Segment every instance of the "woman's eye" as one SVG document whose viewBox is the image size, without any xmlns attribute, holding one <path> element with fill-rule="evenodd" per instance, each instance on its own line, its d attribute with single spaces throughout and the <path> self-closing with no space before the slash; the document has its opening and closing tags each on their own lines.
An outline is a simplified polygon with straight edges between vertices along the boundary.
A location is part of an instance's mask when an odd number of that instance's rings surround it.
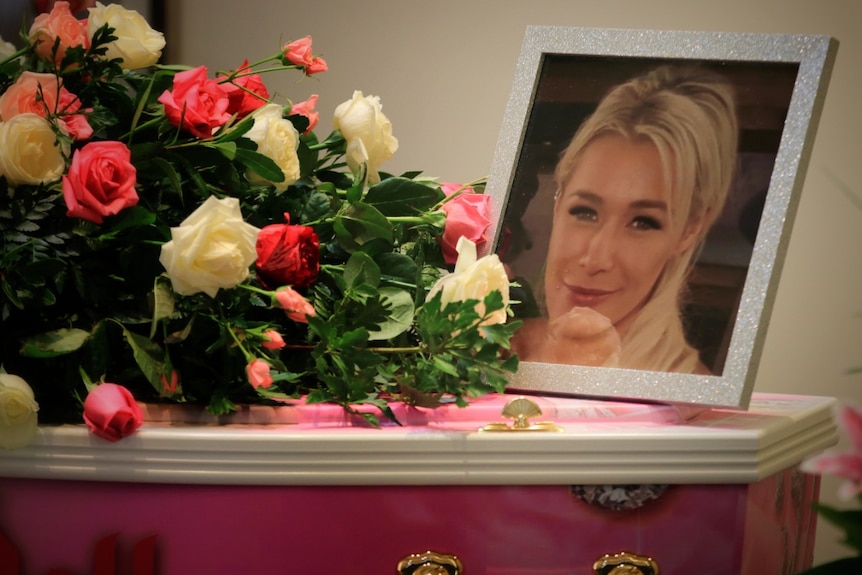
<svg viewBox="0 0 862 575">
<path fill-rule="evenodd" d="M 569 208 L 568 213 L 573 216 L 577 219 L 587 221 L 595 221 L 597 218 L 597 213 L 594 209 L 587 206 L 576 205 Z"/>
<path fill-rule="evenodd" d="M 631 226 L 638 230 L 661 230 L 663 227 L 661 222 L 657 218 L 646 216 L 638 216 L 633 219 Z"/>
</svg>

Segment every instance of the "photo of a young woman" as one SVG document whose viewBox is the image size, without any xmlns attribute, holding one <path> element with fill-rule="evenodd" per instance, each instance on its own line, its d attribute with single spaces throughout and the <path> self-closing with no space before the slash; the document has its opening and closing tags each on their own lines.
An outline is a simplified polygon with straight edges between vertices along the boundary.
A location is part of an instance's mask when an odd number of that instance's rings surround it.
<svg viewBox="0 0 862 575">
<path fill-rule="evenodd" d="M 698 66 L 661 66 L 613 88 L 581 125 L 562 154 L 553 173 L 555 191 L 550 235 L 541 286 L 532 286 L 541 315 L 526 319 L 513 340 L 513 351 L 524 361 L 705 374 L 711 373 L 685 335 L 682 301 L 688 278 L 708 231 L 722 212 L 732 184 L 737 163 L 738 127 L 733 88 L 722 76 Z"/>
</svg>

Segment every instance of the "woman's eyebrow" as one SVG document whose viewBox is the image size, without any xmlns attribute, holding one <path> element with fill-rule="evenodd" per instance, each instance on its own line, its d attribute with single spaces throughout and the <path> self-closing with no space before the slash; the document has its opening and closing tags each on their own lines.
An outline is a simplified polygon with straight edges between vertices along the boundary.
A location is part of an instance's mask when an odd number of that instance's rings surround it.
<svg viewBox="0 0 862 575">
<path fill-rule="evenodd" d="M 653 209 L 668 212 L 668 206 L 666 201 L 660 200 L 636 200 L 631 203 L 631 207 L 639 209 Z"/>
</svg>

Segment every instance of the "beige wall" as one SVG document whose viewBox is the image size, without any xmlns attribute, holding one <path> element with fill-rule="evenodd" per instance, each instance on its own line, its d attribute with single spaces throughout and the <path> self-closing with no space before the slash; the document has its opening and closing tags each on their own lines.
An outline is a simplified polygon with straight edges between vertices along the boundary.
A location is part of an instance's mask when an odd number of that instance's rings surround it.
<svg viewBox="0 0 862 575">
<path fill-rule="evenodd" d="M 172 61 L 224 69 L 277 51 L 283 42 L 312 34 L 315 51 L 329 61 L 330 72 L 305 80 L 292 75 L 271 86 L 296 102 L 318 92 L 322 120 L 319 135 L 331 129 L 331 111 L 356 89 L 380 96 L 402 146 L 385 169 L 394 172 L 415 168 L 445 180 L 464 181 L 488 174 L 525 27 L 535 25 L 823 34 L 838 38 L 840 45 L 789 247 L 754 391 L 833 396 L 862 403 L 862 375 L 847 375 L 847 370 L 862 363 L 862 212 L 843 192 L 841 182 L 862 202 L 862 158 L 860 154 L 862 75 L 862 4 L 857 0 L 728 0 L 722 2 L 582 0 L 438 0 L 432 1 L 244 0 L 184 0 L 174 3 L 169 35 Z M 835 530 L 820 523 L 816 561 L 845 555 Z M 822 498 L 835 504 L 836 481 L 825 480 Z"/>
</svg>

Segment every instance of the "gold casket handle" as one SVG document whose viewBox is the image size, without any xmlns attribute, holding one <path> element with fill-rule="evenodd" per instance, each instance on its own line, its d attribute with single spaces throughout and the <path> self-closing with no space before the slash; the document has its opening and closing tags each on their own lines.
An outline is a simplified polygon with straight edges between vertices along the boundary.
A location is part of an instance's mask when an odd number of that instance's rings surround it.
<svg viewBox="0 0 862 575">
<path fill-rule="evenodd" d="M 432 551 L 427 551 L 423 553 L 409 555 L 403 558 L 397 565 L 397 573 L 400 575 L 461 575 L 463 568 L 461 562 L 456 556 L 437 553 Z"/>
<path fill-rule="evenodd" d="M 652 558 L 624 552 L 612 555 L 607 554 L 600 558 L 594 563 L 593 568 L 595 575 L 659 575 L 659 566 Z"/>
</svg>

